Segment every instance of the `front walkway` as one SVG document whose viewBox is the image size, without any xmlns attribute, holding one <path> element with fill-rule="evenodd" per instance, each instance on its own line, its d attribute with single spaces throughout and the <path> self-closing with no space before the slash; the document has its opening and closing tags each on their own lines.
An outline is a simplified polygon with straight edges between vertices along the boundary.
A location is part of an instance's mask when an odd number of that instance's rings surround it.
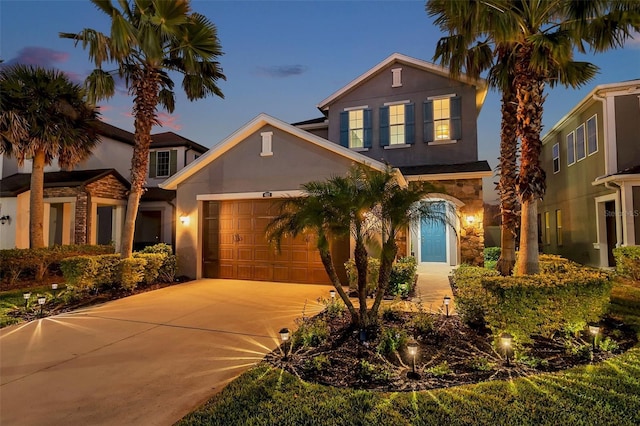
<svg viewBox="0 0 640 426">
<path fill-rule="evenodd" d="M 415 298 L 414 302 L 421 302 L 423 306 L 427 311 L 445 313 L 445 308 L 443 302 L 445 296 L 451 297 L 451 302 L 449 306 L 449 314 L 455 313 L 455 302 L 452 293 L 448 277 L 454 267 L 441 263 L 424 263 L 418 265 L 418 278 Z"/>
</svg>

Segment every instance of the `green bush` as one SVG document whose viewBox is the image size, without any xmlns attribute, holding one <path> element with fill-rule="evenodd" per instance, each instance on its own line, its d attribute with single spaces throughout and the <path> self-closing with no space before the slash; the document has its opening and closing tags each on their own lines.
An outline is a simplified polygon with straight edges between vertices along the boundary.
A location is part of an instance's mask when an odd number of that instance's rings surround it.
<svg viewBox="0 0 640 426">
<path fill-rule="evenodd" d="M 607 337 L 596 344 L 602 350 L 608 352 L 615 352 L 619 350 L 619 344 L 614 340 L 609 337 Z"/>
<path fill-rule="evenodd" d="M 135 258 L 146 259 L 146 266 L 144 272 L 144 283 L 148 285 L 153 283 L 157 281 L 159 277 L 160 271 L 163 266 L 167 256 L 163 253 L 134 253 L 133 256 Z"/>
<path fill-rule="evenodd" d="M 393 265 L 390 276 L 389 285 L 387 293 L 394 296 L 398 295 L 402 297 L 407 297 L 413 289 L 413 287 L 417 270 L 417 261 L 415 257 L 411 256 L 407 256 L 398 259 Z"/>
<path fill-rule="evenodd" d="M 117 287 L 120 279 L 120 268 L 121 258 L 119 254 L 109 254 L 105 255 L 101 255 L 91 256 L 95 261 L 94 279 L 97 287 L 100 289 L 106 289 L 114 287 Z"/>
<path fill-rule="evenodd" d="M 378 365 L 374 364 L 362 359 L 356 367 L 357 375 L 361 380 L 366 381 L 388 381 L 391 377 L 391 373 L 388 368 L 382 365 Z"/>
<path fill-rule="evenodd" d="M 490 294 L 482 286 L 482 278 L 489 277 L 499 276 L 499 272 L 479 267 L 462 264 L 453 272 L 455 292 L 456 309 L 463 321 L 471 325 L 483 325 L 485 321 L 485 315 L 489 302 Z"/>
<path fill-rule="evenodd" d="M 293 350 L 302 347 L 317 347 L 326 341 L 329 335 L 329 328 L 327 323 L 325 320 L 318 318 L 302 321 L 299 327 L 292 335 L 291 342 Z"/>
<path fill-rule="evenodd" d="M 499 247 L 486 247 L 483 252 L 485 262 L 494 261 L 494 262 L 498 261 L 499 258 L 501 254 L 501 248 Z"/>
<path fill-rule="evenodd" d="M 158 279 L 163 282 L 172 282 L 175 280 L 175 276 L 177 269 L 177 258 L 173 253 L 171 246 L 164 243 L 160 243 L 152 246 L 148 246 L 138 253 L 145 254 L 160 254 L 165 256 L 161 267 L 158 272 Z"/>
<path fill-rule="evenodd" d="M 378 282 L 380 264 L 380 260 L 376 258 L 368 257 L 367 279 L 367 283 L 366 287 L 368 296 L 375 294 L 377 288 Z M 344 263 L 349 283 L 349 289 L 352 291 L 357 291 L 357 280 L 358 276 L 354 259 L 350 259 Z"/>
<path fill-rule="evenodd" d="M 122 288 L 129 291 L 133 291 L 136 287 L 138 283 L 142 282 L 144 279 L 147 260 L 143 258 L 132 258 L 121 259 L 120 265 L 120 284 Z"/>
<path fill-rule="evenodd" d="M 452 373 L 452 371 L 449 366 L 446 360 L 432 367 L 427 369 L 427 372 L 433 375 L 434 376 L 439 377 Z"/>
<path fill-rule="evenodd" d="M 406 333 L 403 329 L 390 327 L 388 328 L 383 328 L 377 348 L 377 352 L 384 355 L 388 355 L 397 352 L 405 346 L 408 338 Z"/>
<path fill-rule="evenodd" d="M 318 355 L 304 361 L 303 369 L 308 373 L 315 374 L 321 373 L 326 370 L 331 364 L 330 360 L 329 360 L 328 356 L 324 355 Z"/>
<path fill-rule="evenodd" d="M 622 276 L 630 278 L 636 281 L 640 281 L 640 246 L 629 246 L 616 248 L 613 251 L 616 263 L 616 272 Z"/>
<path fill-rule="evenodd" d="M 532 335 L 540 335 L 548 337 L 561 330 L 599 320 L 608 307 L 612 284 L 607 274 L 599 270 L 570 266 L 566 273 L 543 274 L 518 277 L 485 277 L 481 279 L 482 286 L 489 294 L 480 301 L 484 310 L 484 319 L 495 337 L 504 332 L 508 332 L 513 335 L 516 345 L 530 343 Z"/>
<path fill-rule="evenodd" d="M 80 292 L 89 291 L 97 289 L 96 272 L 96 258 L 93 256 L 75 256 L 61 260 L 60 265 L 66 283 L 67 289 L 71 292 Z"/>
<path fill-rule="evenodd" d="M 416 335 L 425 335 L 432 332 L 434 329 L 434 319 L 432 315 L 421 310 L 415 314 L 411 321 L 411 325 Z"/>
<path fill-rule="evenodd" d="M 115 252 L 113 246 L 97 245 L 65 245 L 44 248 L 32 249 L 16 249 L 0 250 L 0 275 L 4 281 L 12 285 L 19 279 L 34 279 L 41 280 L 47 272 L 59 264 L 62 259 L 68 258 L 76 256 L 89 255 L 106 254 Z"/>
</svg>

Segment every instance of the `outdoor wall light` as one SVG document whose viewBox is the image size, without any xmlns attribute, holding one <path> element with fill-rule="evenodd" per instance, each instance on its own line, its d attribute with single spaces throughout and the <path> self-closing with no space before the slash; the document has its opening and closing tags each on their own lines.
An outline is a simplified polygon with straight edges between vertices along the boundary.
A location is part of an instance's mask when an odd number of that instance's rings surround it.
<svg viewBox="0 0 640 426">
<path fill-rule="evenodd" d="M 335 290 L 331 290 L 329 291 L 332 302 L 336 301 L 335 300 L 336 295 L 336 291 Z"/>
<path fill-rule="evenodd" d="M 500 337 L 500 340 L 502 345 L 504 349 L 506 360 L 506 365 L 510 367 L 510 352 L 512 344 L 512 340 L 513 338 L 511 334 L 507 333 L 503 333 Z"/>
<path fill-rule="evenodd" d="M 287 361 L 287 343 L 289 340 L 290 336 L 289 329 L 287 328 L 282 328 L 279 333 L 280 335 L 281 340 L 283 343 L 283 347 L 284 355 L 283 360 Z"/>
<path fill-rule="evenodd" d="M 0 224 L 5 225 L 3 224 L 10 223 L 11 219 L 9 215 L 4 215 L 0 217 Z"/>
<path fill-rule="evenodd" d="M 465 217 L 467 222 L 470 226 L 473 226 L 475 222 L 475 216 L 471 215 L 469 215 Z"/>
<path fill-rule="evenodd" d="M 27 293 L 23 293 L 23 298 L 25 302 L 24 301 L 25 307 L 26 309 L 28 302 L 29 298 L 30 300 L 31 294 L 30 292 L 25 292 Z"/>
<path fill-rule="evenodd" d="M 420 375 L 416 372 L 416 363 L 415 361 L 418 350 L 418 343 L 414 340 L 416 339 L 412 339 L 408 344 L 407 342 L 407 347 L 409 355 L 412 356 L 412 364 L 413 362 L 412 370 L 411 372 L 407 374 L 407 377 L 411 379 L 419 379 Z"/>
<path fill-rule="evenodd" d="M 446 312 L 446 317 L 449 317 L 449 306 L 451 299 L 448 295 L 444 297 L 443 302 L 445 306 Z"/>
<path fill-rule="evenodd" d="M 182 225 L 187 226 L 190 224 L 190 217 L 185 215 L 181 216 L 180 215 L 179 219 Z"/>
<path fill-rule="evenodd" d="M 594 323 L 590 323 L 588 326 L 589 332 L 592 336 L 592 347 L 595 352 L 596 346 L 596 338 L 600 331 L 600 327 L 598 324 Z"/>
</svg>

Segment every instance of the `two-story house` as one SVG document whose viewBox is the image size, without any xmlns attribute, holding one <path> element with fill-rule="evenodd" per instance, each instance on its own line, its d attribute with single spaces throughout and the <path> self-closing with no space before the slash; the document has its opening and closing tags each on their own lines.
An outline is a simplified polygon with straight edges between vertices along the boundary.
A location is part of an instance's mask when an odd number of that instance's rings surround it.
<svg viewBox="0 0 640 426">
<path fill-rule="evenodd" d="M 69 171 L 62 171 L 56 161 L 45 168 L 45 215 L 44 226 L 45 244 L 114 244 L 119 247 L 123 227 L 131 157 L 133 152 L 134 137 L 132 133 L 105 123 L 99 123 L 100 142 L 94 149 L 90 157 Z M 175 218 L 173 203 L 175 192 L 157 188 L 158 183 L 175 173 L 208 149 L 171 132 L 152 135 L 149 178 L 146 191 L 142 198 L 136 227 L 135 246 L 139 247 L 159 242 L 173 243 L 173 233 Z M 29 194 L 31 161 L 27 160 L 19 167 L 15 159 L 0 154 L 0 216 L 5 218 L 0 225 L 0 248 L 25 248 L 29 246 Z"/>
<path fill-rule="evenodd" d="M 640 244 L 640 80 L 629 81 L 597 86 L 559 121 L 551 129 L 542 139 L 543 149 L 541 160 L 547 176 L 547 192 L 539 206 L 542 247 L 544 252 L 559 254 L 583 264 L 601 267 L 615 266 L 612 251 L 616 247 Z"/>
<path fill-rule="evenodd" d="M 401 247 L 401 254 L 414 254 L 420 262 L 436 262 L 455 265 L 461 262 L 482 263 L 483 235 L 482 177 L 492 175 L 487 161 L 478 161 L 476 121 L 487 92 L 486 82 L 466 78 L 452 79 L 446 69 L 424 61 L 398 54 L 393 54 L 318 104 L 323 117 L 290 125 L 266 114 L 261 114 L 216 145 L 205 155 L 159 186 L 177 191 L 177 210 L 181 220 L 176 229 L 176 249 L 181 258 L 180 273 L 190 276 L 305 282 L 327 282 L 326 274 L 310 238 L 302 237 L 285 243 L 279 255 L 264 240 L 265 226 L 277 212 L 276 198 L 301 195 L 300 187 L 303 183 L 345 173 L 354 162 L 379 170 L 390 164 L 399 170 L 401 180 L 408 182 L 430 181 L 439 188 L 426 202 L 449 203 L 458 214 L 458 224 L 455 230 L 422 222 L 406 232 Z M 349 257 L 352 241 L 332 241 L 333 256 L 339 263 Z"/>
</svg>

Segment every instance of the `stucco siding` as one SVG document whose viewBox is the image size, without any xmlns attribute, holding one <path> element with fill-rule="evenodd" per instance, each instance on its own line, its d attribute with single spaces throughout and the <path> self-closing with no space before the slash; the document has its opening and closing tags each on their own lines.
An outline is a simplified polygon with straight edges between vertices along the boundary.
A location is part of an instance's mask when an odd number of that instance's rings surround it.
<svg viewBox="0 0 640 426">
<path fill-rule="evenodd" d="M 115 168 L 125 179 L 130 180 L 131 159 L 133 152 L 133 146 L 107 137 L 101 136 L 101 141 L 94 149 L 92 154 L 88 159 L 74 167 L 74 170 L 108 169 Z"/>
<path fill-rule="evenodd" d="M 345 94 L 329 105 L 329 140 L 340 143 L 339 114 L 346 108 L 361 106 L 366 106 L 372 110 L 372 135 L 373 146 L 363 154 L 378 160 L 383 158 L 394 166 L 402 166 L 432 164 L 444 164 L 470 162 L 478 160 L 477 149 L 477 132 L 476 87 L 403 64 L 395 63 L 384 68 L 363 84 Z M 455 143 L 442 145 L 429 145 L 423 141 L 423 104 L 427 98 L 454 94 L 462 98 L 462 139 Z M 379 108 L 388 102 L 404 101 L 405 99 L 415 104 L 415 142 L 413 146 L 402 149 L 385 149 L 379 145 Z M 402 87 L 392 87 L 392 72 L 393 68 L 402 68 Z"/>
</svg>

